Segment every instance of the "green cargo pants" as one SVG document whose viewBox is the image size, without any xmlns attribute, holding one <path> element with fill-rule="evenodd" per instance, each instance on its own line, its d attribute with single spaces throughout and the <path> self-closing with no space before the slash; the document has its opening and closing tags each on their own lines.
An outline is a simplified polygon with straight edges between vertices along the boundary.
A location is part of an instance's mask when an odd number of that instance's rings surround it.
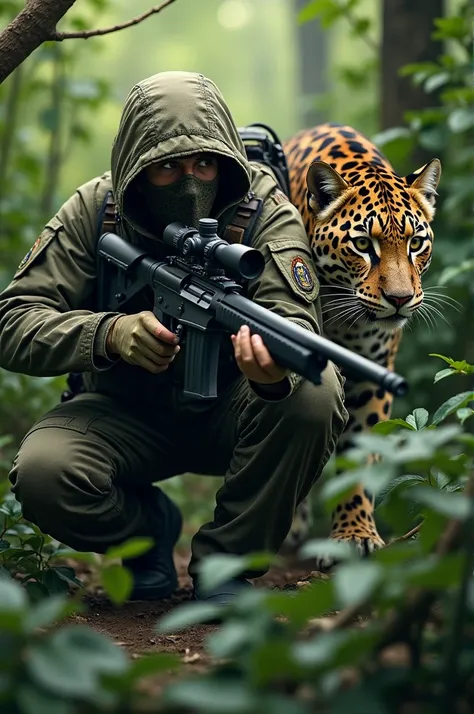
<svg viewBox="0 0 474 714">
<path fill-rule="evenodd" d="M 61 542 L 77 550 L 102 553 L 110 546 L 137 535 L 153 535 L 153 522 L 148 510 L 151 484 L 185 472 L 226 476 L 217 494 L 213 522 L 204 524 L 193 538 L 190 576 L 195 575 L 197 562 L 207 554 L 218 552 L 241 554 L 264 550 L 278 552 L 290 529 L 296 506 L 307 495 L 331 454 L 347 420 L 341 378 L 330 363 L 324 373 L 324 384 L 316 386 L 306 381 L 285 401 L 266 402 L 255 395 L 244 378 L 237 379 L 213 401 L 187 400 L 173 388 L 164 388 L 153 412 L 143 413 L 101 394 L 87 393 L 59 405 L 42 417 L 23 439 L 10 474 L 12 489 L 22 506 L 24 517 Z M 254 577 L 264 574 L 263 569 L 248 576 Z"/>
</svg>

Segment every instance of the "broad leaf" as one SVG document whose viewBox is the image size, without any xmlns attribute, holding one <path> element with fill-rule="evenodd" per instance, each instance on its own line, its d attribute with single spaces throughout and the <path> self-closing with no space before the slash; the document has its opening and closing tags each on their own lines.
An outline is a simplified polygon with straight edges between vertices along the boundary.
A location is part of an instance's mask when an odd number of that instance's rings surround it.
<svg viewBox="0 0 474 714">
<path fill-rule="evenodd" d="M 133 587 L 133 576 L 129 570 L 117 564 L 113 564 L 105 568 L 101 571 L 101 582 L 110 599 L 117 605 L 123 604 L 127 599 L 132 591 Z"/>
<path fill-rule="evenodd" d="M 436 425 L 441 422 L 454 412 L 463 407 L 467 407 L 470 402 L 474 400 L 474 392 L 468 391 L 454 395 L 442 404 L 436 411 L 431 422 Z"/>
<path fill-rule="evenodd" d="M 207 622 L 223 615 L 227 609 L 221 606 L 204 602 L 192 602 L 181 605 L 160 619 L 155 630 L 160 633 L 173 633 L 191 626 Z"/>
<path fill-rule="evenodd" d="M 124 559 L 128 559 L 137 557 L 149 551 L 154 544 L 154 540 L 150 538 L 141 537 L 143 538 L 132 538 L 120 545 L 111 547 L 106 551 L 104 559 L 106 560 L 119 558 Z"/>
<path fill-rule="evenodd" d="M 124 651 L 115 645 L 113 641 L 85 626 L 76 625 L 63 628 L 53 633 L 49 639 L 32 644 L 25 658 L 25 667 L 32 680 L 49 692 L 65 697 L 90 698 L 98 695 L 102 691 L 101 674 L 116 675 L 124 674 L 129 668 L 128 659 Z"/>
</svg>

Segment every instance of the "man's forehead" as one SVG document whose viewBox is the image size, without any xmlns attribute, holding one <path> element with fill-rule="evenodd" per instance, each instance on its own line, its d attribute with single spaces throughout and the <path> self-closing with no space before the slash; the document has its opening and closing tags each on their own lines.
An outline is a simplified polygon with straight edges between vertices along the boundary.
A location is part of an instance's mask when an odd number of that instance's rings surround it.
<svg viewBox="0 0 474 714">
<path fill-rule="evenodd" d="M 199 159 L 206 158 L 215 157 L 215 153 L 209 152 L 200 151 L 195 153 L 183 155 L 175 155 L 166 159 L 161 160 L 156 163 L 164 163 L 170 161 L 183 161 Z"/>
</svg>

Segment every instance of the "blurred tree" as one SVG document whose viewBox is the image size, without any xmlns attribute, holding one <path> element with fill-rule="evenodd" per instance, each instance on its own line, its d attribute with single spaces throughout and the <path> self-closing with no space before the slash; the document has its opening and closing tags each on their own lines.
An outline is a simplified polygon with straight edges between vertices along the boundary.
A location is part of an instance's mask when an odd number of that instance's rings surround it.
<svg viewBox="0 0 474 714">
<path fill-rule="evenodd" d="M 428 93 L 419 85 L 411 82 L 409 78 L 400 73 L 401 66 L 411 63 L 436 62 L 443 49 L 441 39 L 432 39 L 434 19 L 444 16 L 444 0 L 384 0 L 382 8 L 382 24 L 383 40 L 381 44 L 381 70 L 380 74 L 381 88 L 380 121 L 381 130 L 404 124 L 406 111 L 420 111 L 439 104 L 439 94 L 435 91 Z M 410 160 L 415 164 L 421 164 L 431 159 L 431 153 L 418 144 L 413 150 Z"/>
<path fill-rule="evenodd" d="M 307 128 L 323 122 L 327 119 L 326 113 L 315 99 L 327 91 L 327 33 L 322 28 L 319 18 L 315 16 L 303 24 L 297 23 L 297 35 L 299 78 L 299 122 L 300 128 Z M 301 11 L 307 4 L 307 0 L 295 0 L 295 10 L 298 16 Z"/>
</svg>

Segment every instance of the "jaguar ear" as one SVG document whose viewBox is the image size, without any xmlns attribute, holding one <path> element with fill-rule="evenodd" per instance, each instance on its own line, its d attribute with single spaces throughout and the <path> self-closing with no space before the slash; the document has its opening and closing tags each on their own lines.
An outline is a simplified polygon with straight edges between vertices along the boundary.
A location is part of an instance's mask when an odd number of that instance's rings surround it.
<svg viewBox="0 0 474 714">
<path fill-rule="evenodd" d="M 441 163 L 438 158 L 434 158 L 422 167 L 405 177 L 407 184 L 412 188 L 417 189 L 434 209 L 435 206 L 435 197 L 438 195 L 436 189 L 439 183 L 441 175 Z"/>
<path fill-rule="evenodd" d="M 322 161 L 314 161 L 310 166 L 307 173 L 306 180 L 308 191 L 308 204 L 311 210 L 316 214 L 320 213 L 334 201 L 342 195 L 349 186 L 342 176 L 327 163 Z"/>
</svg>

